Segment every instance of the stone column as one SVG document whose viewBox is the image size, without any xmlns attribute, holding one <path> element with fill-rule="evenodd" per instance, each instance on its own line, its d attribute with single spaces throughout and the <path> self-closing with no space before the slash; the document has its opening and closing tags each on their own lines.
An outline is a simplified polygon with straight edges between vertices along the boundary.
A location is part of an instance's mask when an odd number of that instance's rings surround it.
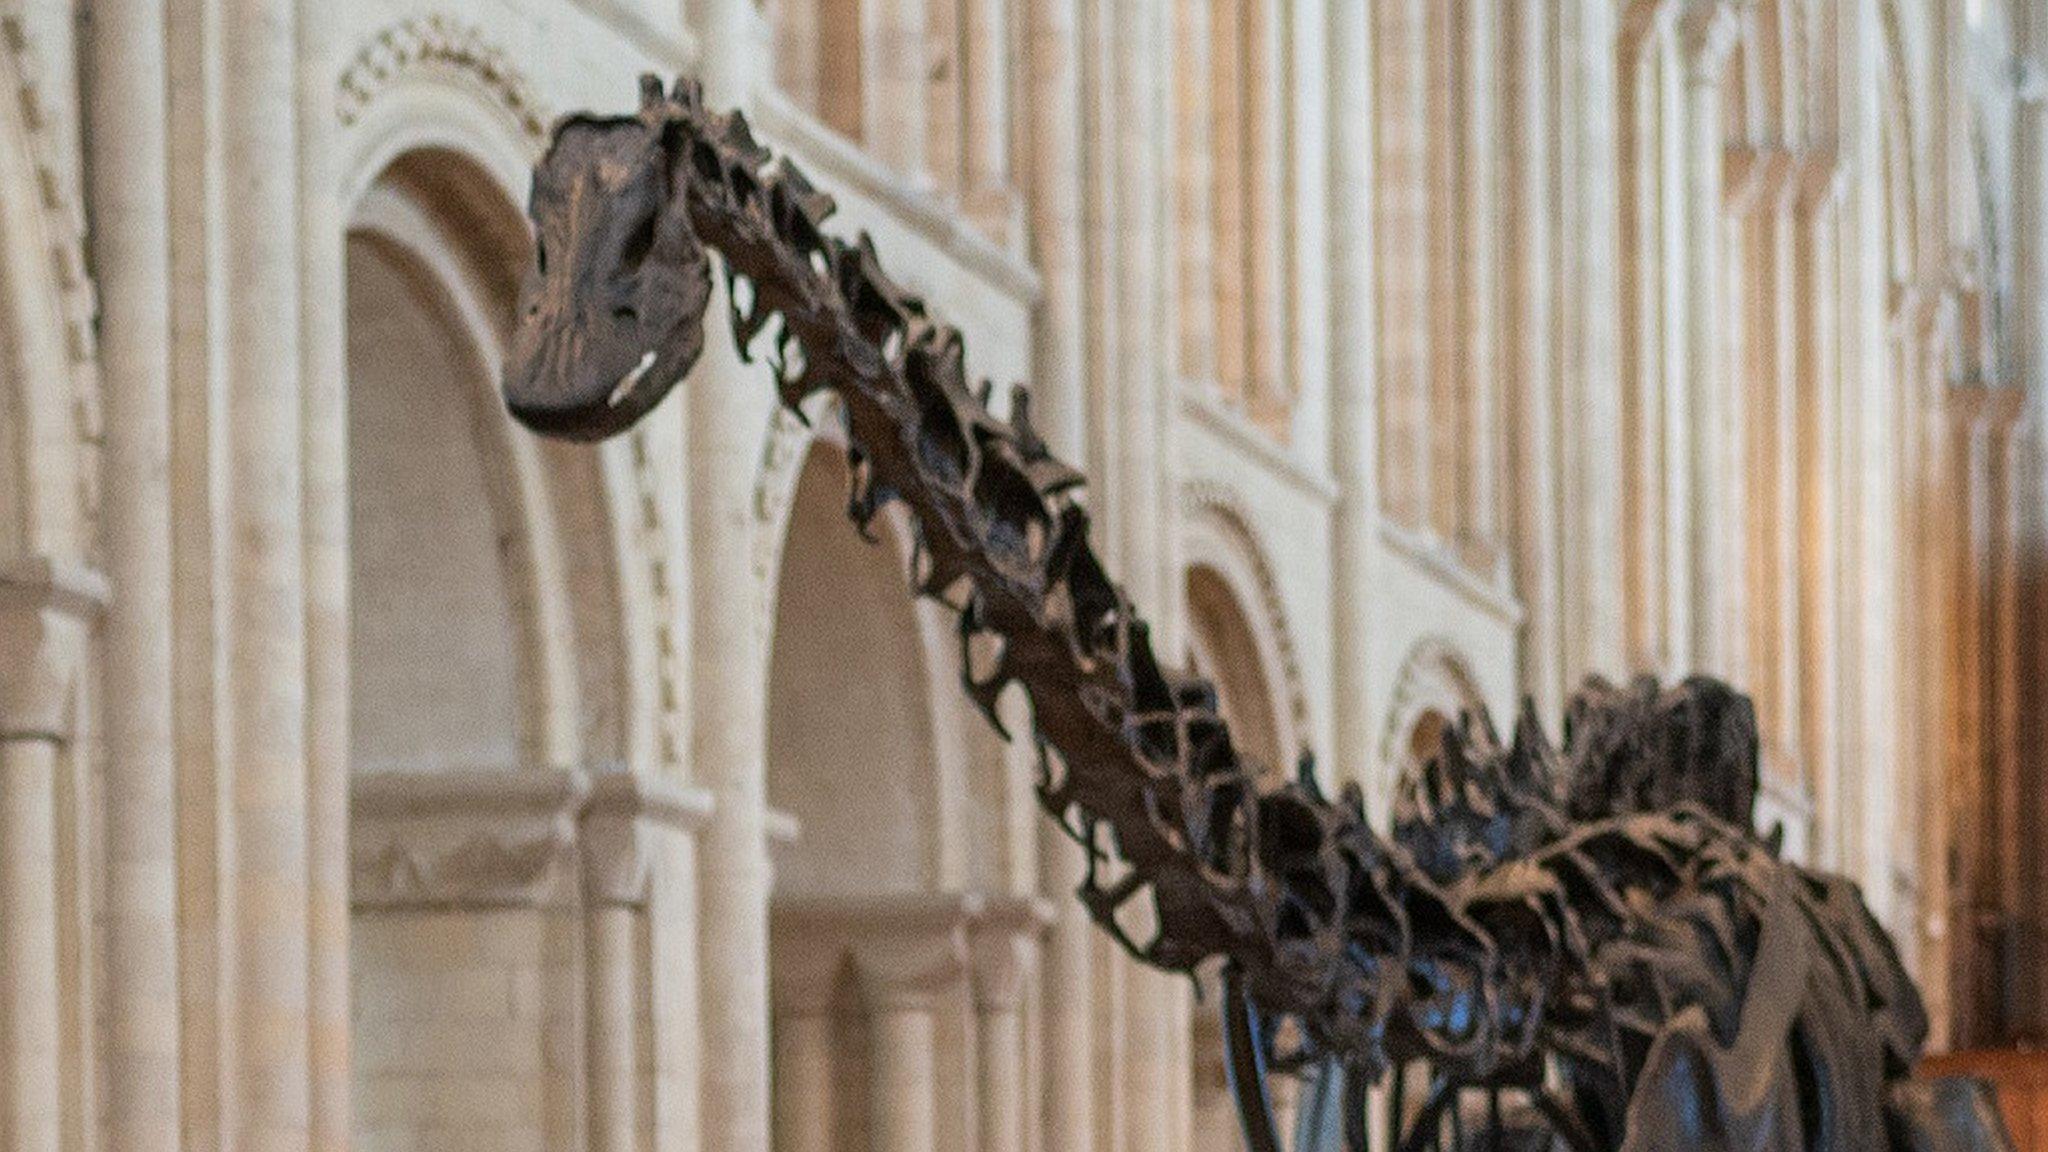
<svg viewBox="0 0 2048 1152">
<path fill-rule="evenodd" d="M 1373 81 L 1373 20 L 1366 4 L 1334 4 L 1329 9 L 1329 215 L 1331 220 L 1330 357 L 1332 407 L 1330 456 L 1339 494 L 1335 510 L 1331 608 L 1335 745 L 1348 759 L 1334 766 L 1342 773 L 1364 774 L 1372 767 L 1361 758 L 1378 743 L 1377 718 L 1371 705 L 1373 617 L 1379 517 L 1378 306 L 1375 237 L 1368 224 L 1376 218 L 1376 102 Z M 1367 779 L 1359 778 L 1371 804 L 1381 803 Z"/>
<path fill-rule="evenodd" d="M 1618 439 L 1624 432 L 1617 321 L 1621 306 L 1616 269 L 1617 170 L 1616 123 L 1617 104 L 1614 6 L 1606 0 L 1575 0 L 1556 7 L 1559 43 L 1558 164 L 1562 196 L 1556 304 L 1564 351 L 1559 370 L 1558 453 L 1565 510 L 1558 523 L 1558 547 L 1562 562 L 1559 632 L 1564 646 L 1558 673 L 1567 691 L 1595 671 L 1613 675 L 1622 671 L 1625 624 L 1623 503 L 1625 490 Z"/>
<path fill-rule="evenodd" d="M 1723 325 L 1725 141 L 1722 107 L 1723 73 L 1738 30 L 1737 19 L 1724 0 L 1689 0 L 1677 15 L 1683 86 L 1680 143 L 1683 173 L 1684 369 L 1682 378 L 1689 431 L 1685 498 L 1690 512 L 1688 589 L 1680 593 L 1693 602 L 1692 658 L 1702 669 L 1726 675 L 1737 672 L 1746 550 L 1739 529 L 1742 511 L 1742 437 L 1727 416 L 1727 375 Z"/>
<path fill-rule="evenodd" d="M 306 615 L 306 790 L 311 1101 L 311 1152 L 345 1152 L 352 1144 L 349 873 L 348 868 L 350 761 L 350 581 L 346 305 L 346 215 L 336 154 L 335 82 L 345 49 L 338 26 L 346 22 L 346 6 L 320 0 L 299 0 L 299 227 L 301 300 L 309 302 L 301 317 L 303 500 Z"/>
<path fill-rule="evenodd" d="M 99 574 L 39 559 L 0 569 L 0 659 L 6 660 L 7 676 L 0 680 L 0 1090 L 0 1152 L 58 1152 L 62 1127 L 62 1036 L 59 955 L 57 776 L 71 740 L 77 681 L 93 616 L 108 597 Z"/>
<path fill-rule="evenodd" d="M 963 977 L 966 963 L 965 919 L 973 910 L 955 897 L 936 897 L 929 901 L 909 901 L 852 913 L 850 948 L 870 1037 L 869 1132 L 872 1152 L 937 1152 L 937 1032 L 935 1014 L 940 993 Z"/>
<path fill-rule="evenodd" d="M 1952 762 L 1943 769 L 1963 785 L 1949 800 L 1955 849 L 1950 884 L 1950 931 L 1953 935 L 1948 976 L 1951 986 L 1952 1042 L 1962 1046 L 1986 1046 L 1995 1041 L 1984 1026 L 1992 1020 L 1996 972 L 1988 970 L 1984 937 L 1991 880 L 1986 865 L 1993 860 L 1997 818 L 1984 740 L 1986 640 L 1990 587 L 1988 538 L 1991 516 L 1988 465 L 1987 397 L 1982 386 L 1962 385 L 1948 389 L 1951 452 L 1961 516 L 1955 532 L 1953 584 L 1958 602 L 1952 656 L 1958 675 L 1953 706 L 1956 737 Z"/>
<path fill-rule="evenodd" d="M 105 1122 L 108 1152 L 175 1152 L 181 1141 L 179 1042 L 180 1033 L 171 649 L 171 517 L 169 483 L 169 221 L 167 191 L 165 6 L 162 0 L 112 0 L 94 6 L 89 114 L 95 271 L 103 324 L 99 349 L 106 422 L 103 555 L 118 595 L 109 606 L 104 637 L 106 952 Z"/>
<path fill-rule="evenodd" d="M 1210 26 L 1215 0 L 1174 0 L 1174 156 L 1177 217 L 1173 225 L 1177 262 L 1177 356 L 1174 370 L 1179 377 L 1209 385 L 1216 382 L 1217 322 L 1214 245 L 1216 220 L 1213 196 L 1218 162 L 1211 96 L 1215 80 Z"/>
<path fill-rule="evenodd" d="M 635 911 L 631 905 L 593 893 L 585 914 L 587 1067 L 589 1142 L 591 1152 L 631 1152 L 638 1147 L 638 1053 L 636 1019 L 636 990 Z"/>
<path fill-rule="evenodd" d="M 1795 471 L 1790 480 L 1797 490 L 1797 536 L 1799 540 L 1796 693 L 1800 703 L 1801 757 L 1815 791 L 1818 834 L 1811 860 L 1826 867 L 1839 859 L 1835 844 L 1840 831 L 1832 817 L 1836 783 L 1843 770 L 1841 756 L 1840 549 L 1839 428 L 1841 376 L 1839 365 L 1840 297 L 1827 287 L 1834 284 L 1841 180 L 1834 158 L 1808 157 L 1799 176 L 1792 297 L 1798 304 L 1792 326 L 1798 331 L 1795 400 Z"/>
<path fill-rule="evenodd" d="M 309 993 L 305 562 L 302 511 L 302 412 L 299 313 L 296 0 L 232 0 L 225 6 L 221 105 L 223 245 L 228 471 L 226 624 L 227 742 L 232 802 L 233 920 L 229 975 L 236 1001 L 232 1064 L 236 1085 L 231 1144 L 240 1152 L 306 1152 L 309 1140 Z"/>
<path fill-rule="evenodd" d="M 1027 984 L 1036 965 L 1039 939 L 1052 919 L 1050 903 L 1036 898 L 1014 898 L 992 903 L 970 926 L 971 984 L 976 1017 L 979 1152 L 1027 1152 L 1027 1071 L 1024 1011 Z"/>
<path fill-rule="evenodd" d="M 838 945 L 824 946 L 812 933 L 794 926 L 778 934 L 773 976 L 775 1081 L 775 1149 L 779 1152 L 831 1152 L 838 1144 L 840 1119 L 835 1097 L 835 1020 L 837 983 L 846 957 Z"/>
<path fill-rule="evenodd" d="M 1111 484 L 1102 492 L 1114 514 L 1121 577 L 1131 596 L 1153 622 L 1152 642 L 1168 661 L 1178 660 L 1178 571 L 1171 560 L 1177 549 L 1172 458 L 1165 445 L 1177 407 L 1169 365 L 1172 333 L 1160 191 L 1166 171 L 1167 71 L 1170 63 L 1165 0 L 1112 5 L 1119 21 L 1117 47 L 1106 79 L 1116 111 L 1118 129 L 1114 194 L 1116 228 L 1124 240 L 1115 268 L 1115 301 L 1120 335 L 1115 374 L 1096 382 L 1125 432 L 1107 469 Z M 1125 1049 L 1121 1077 L 1128 1095 L 1122 1122 L 1129 1152 L 1174 1152 L 1174 1127 L 1168 1123 L 1179 1081 L 1187 1075 L 1179 1034 L 1184 1028 L 1186 990 L 1176 979 L 1131 964 L 1125 974 Z"/>
<path fill-rule="evenodd" d="M 663 998 L 648 988 L 653 1014 L 643 1017 L 641 991 L 660 974 L 641 962 L 640 929 L 645 921 L 651 942 L 659 937 L 658 917 L 689 916 L 690 907 L 657 907 L 658 884 L 677 848 L 686 856 L 693 838 L 709 819 L 714 804 L 706 791 L 617 769 L 595 775 L 579 819 L 585 919 L 585 990 L 587 1110 L 591 1152 L 636 1152 L 647 1118 L 653 1121 L 658 1147 L 695 1148 L 695 1129 L 673 1131 L 689 1117 L 662 1109 L 657 1091 L 652 1118 L 641 1117 L 643 1067 L 639 1055 L 645 1046 L 656 1052 L 656 1083 L 678 1071 L 663 1065 L 664 1030 L 685 1026 L 691 1019 L 662 1009 Z M 642 1027 L 654 1029 L 651 1045 L 640 1040 Z M 649 950 L 656 967 L 663 961 L 657 944 Z"/>
<path fill-rule="evenodd" d="M 1062 457 L 1085 468 L 1087 401 L 1083 382 L 1084 262 L 1082 227 L 1082 117 L 1078 0 L 1020 0 L 1025 6 L 1027 190 L 1029 203 L 1031 256 L 1043 286 L 1033 329 L 1034 421 L 1050 446 Z M 1037 819 L 1038 890 L 1054 902 L 1055 921 L 1048 935 L 1039 980 L 1040 1046 L 1057 1057 L 1046 1062 L 1043 1094 L 1038 1103 L 1043 1148 L 1093 1152 L 1092 928 L 1074 895 L 1084 873 L 1083 853 L 1049 819 Z"/>
<path fill-rule="evenodd" d="M 0 843 L 0 902 L 9 910 L 4 932 L 0 932 L 0 1039 L 0 1130 L 6 1152 L 55 1152 L 59 1148 L 61 1057 L 58 969 L 54 784 L 60 746 L 55 732 L 21 732 L 0 739 Z"/>
<path fill-rule="evenodd" d="M 1559 126 L 1551 96 L 1556 80 L 1551 74 L 1552 4 L 1545 0 L 1522 0 L 1508 9 L 1502 89 L 1508 106 L 1500 118 L 1502 146 L 1507 150 L 1509 180 L 1503 195 L 1513 261 L 1503 272 L 1505 291 L 1504 341 L 1513 351 L 1500 359 L 1511 391 L 1511 513 L 1513 517 L 1513 583 L 1526 612 L 1521 661 L 1523 686 L 1544 717 L 1561 715 L 1565 689 L 1559 520 L 1560 516 L 1556 386 L 1553 212 L 1556 207 L 1552 141 Z"/>
<path fill-rule="evenodd" d="M 1012 87 L 1011 62 L 1017 55 L 1011 37 L 1011 8 L 1008 0 L 965 0 L 966 85 L 967 211 L 1000 243 L 1008 243 L 1020 224 L 1020 202 L 1013 183 L 1011 156 L 1012 111 L 1010 105 Z"/>
<path fill-rule="evenodd" d="M 1452 32 L 1456 49 L 1453 73 L 1459 122 L 1446 130 L 1455 133 L 1455 196 L 1456 300 L 1442 303 L 1456 314 L 1455 338 L 1439 350 L 1452 359 L 1457 410 L 1447 415 L 1455 429 L 1456 507 L 1451 518 L 1454 547 L 1471 571 L 1491 578 L 1502 561 L 1500 396 L 1504 388 L 1499 369 L 1501 278 L 1498 243 L 1502 220 L 1499 208 L 1500 155 L 1506 143 L 1500 130 L 1500 76 L 1502 6 L 1488 2 L 1458 5 Z"/>
<path fill-rule="evenodd" d="M 769 381 L 739 361 L 728 337 L 710 339 L 698 366 L 684 386 L 688 518 L 691 735 L 690 772 L 717 804 L 698 853 L 699 958 L 703 1064 L 700 1098 L 703 1147 L 724 1152 L 767 1152 L 770 1140 L 768 945 L 769 862 L 767 857 L 765 788 L 767 643 L 762 626 L 765 609 L 746 542 L 753 532 L 752 482 L 771 403 Z M 717 107 L 744 107 L 754 98 L 765 39 L 752 0 L 706 0 L 686 6 L 699 32 L 707 96 Z M 721 286 L 710 306 L 714 315 L 726 307 Z"/>
<path fill-rule="evenodd" d="M 862 6 L 862 119 L 868 150 L 906 181 L 924 188 L 932 183 L 927 144 L 931 129 L 927 96 L 927 0 L 859 0 Z"/>
</svg>

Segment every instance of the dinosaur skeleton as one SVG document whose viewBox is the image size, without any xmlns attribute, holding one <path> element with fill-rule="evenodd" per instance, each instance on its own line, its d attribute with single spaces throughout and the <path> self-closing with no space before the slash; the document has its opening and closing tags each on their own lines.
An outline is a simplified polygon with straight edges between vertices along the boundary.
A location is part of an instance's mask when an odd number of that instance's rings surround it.
<svg viewBox="0 0 2048 1152">
<path fill-rule="evenodd" d="M 1749 701 L 1714 681 L 1589 687 L 1572 701 L 1562 750 L 1551 745 L 1528 707 L 1504 744 L 1483 717 L 1466 717 L 1400 789 L 1391 840 L 1369 828 L 1355 784 L 1331 801 L 1307 772 L 1280 784 L 1235 748 L 1211 684 L 1161 667 L 1143 622 L 1090 548 L 1082 476 L 1055 458 L 1033 428 L 1021 387 L 1003 421 L 965 377 L 961 335 L 884 274 L 867 237 L 848 244 L 823 230 L 833 201 L 753 139 L 744 118 L 707 109 L 695 85 L 645 79 L 638 116 L 565 118 L 534 178 L 537 248 L 504 395 L 515 417 L 540 433 L 589 441 L 621 432 L 651 409 L 701 353 L 715 250 L 728 283 L 732 331 L 744 355 L 764 335 L 781 401 L 792 410 L 822 391 L 838 398 L 851 466 L 849 516 L 865 531 L 885 503 L 901 503 L 915 532 L 914 587 L 957 611 L 967 693 L 997 727 L 997 697 L 1019 684 L 1031 702 L 1043 806 L 1088 852 L 1080 898 L 1093 919 L 1142 962 L 1178 973 L 1223 960 L 1240 1056 L 1273 1021 L 1291 1020 L 1306 1055 L 1342 1072 L 1351 1146 L 1364 1152 L 1361 1091 L 1392 1067 L 1424 1061 L 1438 1077 L 1404 1147 L 1458 1105 L 1463 1086 L 1509 1086 L 1524 1094 L 1527 1127 L 1577 1150 L 2001 1148 L 1980 1092 L 1907 1080 L 1926 1031 L 1920 999 L 1853 884 L 1790 865 L 1751 831 L 1757 735 Z M 1274 1145 L 1252 1091 L 1246 1129 L 1256 1149 Z"/>
</svg>

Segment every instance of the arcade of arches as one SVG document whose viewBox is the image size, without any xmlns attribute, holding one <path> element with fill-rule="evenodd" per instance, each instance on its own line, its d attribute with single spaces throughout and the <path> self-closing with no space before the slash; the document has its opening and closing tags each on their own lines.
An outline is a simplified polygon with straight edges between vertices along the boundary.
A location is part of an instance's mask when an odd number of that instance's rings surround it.
<svg viewBox="0 0 2048 1152">
<path fill-rule="evenodd" d="M 1280 774 L 1312 752 L 1325 783 L 1356 779 L 1383 818 L 1397 773 L 1474 706 L 1506 718 L 1525 693 L 1552 722 L 1582 677 L 1712 670 L 1754 693 L 1765 728 L 1765 807 L 1794 855 L 1856 877 L 1929 993 L 1939 1051 L 2048 1042 L 2048 849 L 2024 832 L 2048 815 L 2048 452 L 2048 6 L 2033 0 L 1373 0 L 0 0 L 0 1152 L 825 1152 L 1187 1152 L 1234 1147 L 1211 1022 L 1187 985 L 1134 968 L 1083 922 L 1075 849 L 1034 812 L 1033 763 L 965 706 L 951 631 L 905 595 L 900 524 L 864 544 L 846 527 L 831 413 L 777 414 L 768 382 L 715 340 L 695 379 L 631 436 L 595 449 L 544 445 L 510 427 L 494 397 L 526 249 L 524 175 L 558 112 L 629 106 L 636 72 L 691 70 L 804 165 L 897 272 L 968 333 L 977 376 L 1032 381 L 1044 435 L 1090 473 L 1099 545 L 1171 654 L 1213 678 L 1242 743 Z"/>
</svg>

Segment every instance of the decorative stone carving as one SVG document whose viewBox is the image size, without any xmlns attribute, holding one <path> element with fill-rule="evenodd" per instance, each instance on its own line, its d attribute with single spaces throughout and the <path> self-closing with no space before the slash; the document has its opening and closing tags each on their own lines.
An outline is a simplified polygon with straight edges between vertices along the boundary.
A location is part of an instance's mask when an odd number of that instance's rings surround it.
<svg viewBox="0 0 2048 1152">
<path fill-rule="evenodd" d="M 582 899 L 592 904 L 637 906 L 646 899 L 650 837 L 670 832 L 688 833 L 709 817 L 713 801 L 702 791 L 621 771 L 592 775 L 581 772 L 473 770 L 430 773 L 382 773 L 357 776 L 352 794 L 351 901 L 358 909 L 535 907 L 569 908 Z"/>
<path fill-rule="evenodd" d="M 537 149 L 545 143 L 549 118 L 526 78 L 481 29 L 440 13 L 408 18 L 378 33 L 356 56 L 340 75 L 336 107 L 341 124 L 354 125 L 378 95 L 407 76 L 439 73 L 477 89 L 515 125 L 520 135 Z"/>
<path fill-rule="evenodd" d="M 83 213 L 67 193 L 58 159 L 59 149 L 41 97 L 45 82 L 40 60 L 18 13 L 10 6 L 0 10 L 0 81 L 9 89 L 0 99 L 12 99 L 35 182 L 33 196 L 14 197 L 17 190 L 6 190 L 11 200 L 39 215 L 39 233 L 47 249 L 47 263 L 61 323 L 73 404 L 72 418 L 81 452 L 77 464 L 78 504 L 85 524 L 95 523 L 98 510 L 98 446 L 102 438 L 103 421 L 97 366 L 97 301 L 85 254 Z"/>
<path fill-rule="evenodd" d="M 358 776 L 352 788 L 351 901 L 356 908 L 453 907 L 569 907 L 576 901 L 575 817 L 590 787 L 581 773 L 473 770 L 431 773 L 381 773 Z"/>
<path fill-rule="evenodd" d="M 595 775 L 581 818 L 585 900 L 591 904 L 639 906 L 646 901 L 655 839 L 663 835 L 692 833 L 710 817 L 714 803 L 707 792 L 620 769 Z"/>
<path fill-rule="evenodd" d="M 1237 494 L 1224 484 L 1198 479 L 1183 486 L 1180 499 L 1181 514 L 1187 521 L 1206 514 L 1233 540 L 1255 579 L 1259 613 L 1278 652 L 1283 693 L 1289 714 L 1289 725 L 1298 738 L 1305 738 L 1311 730 L 1306 691 L 1284 594 L 1267 557 L 1271 554 L 1253 525 L 1254 519 Z"/>
</svg>

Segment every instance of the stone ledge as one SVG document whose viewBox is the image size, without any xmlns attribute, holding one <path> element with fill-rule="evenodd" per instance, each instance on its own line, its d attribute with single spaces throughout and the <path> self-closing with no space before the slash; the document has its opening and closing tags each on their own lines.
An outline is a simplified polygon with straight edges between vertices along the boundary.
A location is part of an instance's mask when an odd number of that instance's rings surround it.
<svg viewBox="0 0 2048 1152">
<path fill-rule="evenodd" d="M 586 901 L 637 906 L 646 900 L 651 841 L 662 834 L 692 835 L 713 813 L 714 799 L 702 789 L 624 772 L 465 769 L 456 771 L 367 773 L 351 780 L 351 906 L 360 910 L 481 910 L 507 908 L 572 909 Z"/>
</svg>

